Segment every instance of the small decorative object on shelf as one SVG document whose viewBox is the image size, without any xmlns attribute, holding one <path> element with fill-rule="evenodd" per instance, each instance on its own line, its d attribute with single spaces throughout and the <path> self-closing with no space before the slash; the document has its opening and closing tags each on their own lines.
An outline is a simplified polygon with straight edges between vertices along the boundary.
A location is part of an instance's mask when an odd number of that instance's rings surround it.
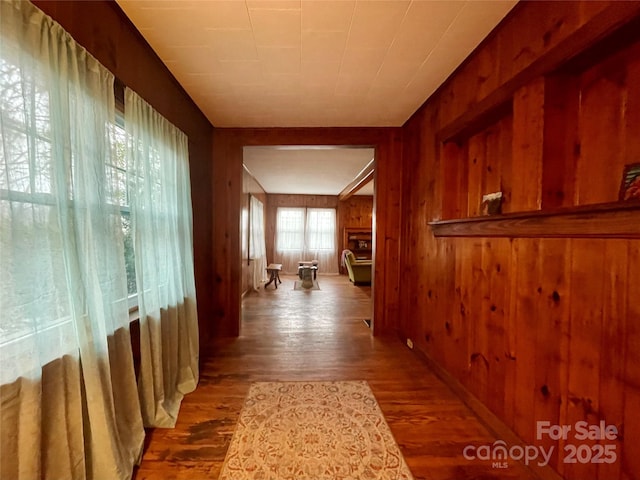
<svg viewBox="0 0 640 480">
<path fill-rule="evenodd" d="M 623 172 L 619 196 L 619 200 L 623 201 L 640 199 L 640 163 L 635 163 L 626 165 Z"/>
<path fill-rule="evenodd" d="M 497 192 L 493 193 L 482 195 L 481 211 L 483 215 L 494 215 L 501 214 L 502 202 L 503 195 L 502 192 Z"/>
</svg>

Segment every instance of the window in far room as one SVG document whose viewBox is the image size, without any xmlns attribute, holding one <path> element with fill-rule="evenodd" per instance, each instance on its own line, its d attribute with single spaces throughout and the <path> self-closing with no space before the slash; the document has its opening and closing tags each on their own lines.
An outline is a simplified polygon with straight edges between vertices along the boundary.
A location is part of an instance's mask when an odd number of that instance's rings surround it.
<svg viewBox="0 0 640 480">
<path fill-rule="evenodd" d="M 308 208 L 307 212 L 306 231 L 306 245 L 308 250 L 313 251 L 335 251 L 336 225 L 336 213 L 335 209 Z"/>
<path fill-rule="evenodd" d="M 282 252 L 301 252 L 304 247 L 304 218 L 305 208 L 278 208 L 277 213 L 277 225 L 276 229 L 277 245 L 277 251 Z"/>
<path fill-rule="evenodd" d="M 277 211 L 276 234 L 276 251 L 274 256 L 275 262 L 283 264 L 283 273 L 295 273 L 300 261 L 317 260 L 319 271 L 325 274 L 333 274 L 338 272 L 338 265 L 336 233 L 336 210 L 332 208 L 286 208 L 280 207 Z"/>
</svg>

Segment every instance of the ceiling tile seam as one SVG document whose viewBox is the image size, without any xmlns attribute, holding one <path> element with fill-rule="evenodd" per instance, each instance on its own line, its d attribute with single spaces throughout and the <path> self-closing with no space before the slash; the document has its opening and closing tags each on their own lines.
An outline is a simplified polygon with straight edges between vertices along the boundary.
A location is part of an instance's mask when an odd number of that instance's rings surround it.
<svg viewBox="0 0 640 480">
<path fill-rule="evenodd" d="M 341 73 L 343 68 L 346 49 L 346 45 L 347 46 L 351 37 L 353 22 L 358 1 L 361 0 L 357 0 L 353 2 L 353 8 L 351 14 L 351 18 L 349 24 L 348 32 L 343 47 L 340 64 L 338 71 L 338 78 Z M 336 98 L 336 90 L 338 83 L 338 79 L 336 76 L 334 83 L 333 98 Z"/>
<path fill-rule="evenodd" d="M 250 7 L 247 4 L 246 0 L 245 0 L 245 4 L 249 10 L 258 11 L 301 11 L 302 7 L 301 6 L 297 7 L 285 8 L 287 7 L 264 7 L 260 6 Z"/>
<path fill-rule="evenodd" d="M 251 28 L 251 33 L 253 40 L 253 47 L 256 58 L 260 65 L 260 67 L 262 62 L 261 62 L 257 47 L 257 44 L 255 36 L 255 30 L 251 15 L 250 9 L 248 5 L 247 0 L 245 0 L 244 3 L 249 21 L 249 24 Z"/>
<path fill-rule="evenodd" d="M 300 23 L 299 28 L 299 40 L 298 47 L 299 45 L 298 68 L 298 74 L 301 79 L 302 73 L 302 34 L 303 36 L 302 27 L 302 22 L 303 16 L 302 7 L 302 3 L 300 3 L 300 9 L 299 21 Z M 298 108 L 300 112 L 302 89 L 301 89 L 297 96 Z M 302 79 L 301 82 L 302 84 Z"/>
<path fill-rule="evenodd" d="M 378 77 L 393 45 L 397 38 L 398 33 L 406 18 L 411 6 L 415 0 L 411 0 L 408 4 L 402 19 L 399 23 L 395 33 L 393 39 L 388 46 L 384 56 L 380 65 L 368 88 L 368 90 L 365 97 L 367 97 L 372 88 L 373 84 Z"/>
<path fill-rule="evenodd" d="M 433 48 L 422 62 L 419 67 L 409 81 L 404 85 L 403 91 L 407 91 L 417 76 L 419 71 L 427 64 L 429 60 L 432 56 L 434 52 L 438 50 L 440 44 L 445 36 L 451 29 L 464 10 L 468 6 L 469 0 L 467 0 L 450 23 L 446 30 L 439 37 L 436 43 Z M 446 77 L 441 83 L 442 86 L 446 81 Z M 458 62 L 459 66 L 464 60 Z M 431 95 L 432 91 L 427 95 Z"/>
</svg>

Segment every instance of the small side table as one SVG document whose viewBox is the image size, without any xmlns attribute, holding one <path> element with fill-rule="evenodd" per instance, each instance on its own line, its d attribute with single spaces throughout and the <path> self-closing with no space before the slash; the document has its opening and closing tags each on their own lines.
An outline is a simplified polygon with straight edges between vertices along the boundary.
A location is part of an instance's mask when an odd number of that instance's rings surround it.
<svg viewBox="0 0 640 480">
<path fill-rule="evenodd" d="M 277 290 L 278 283 L 282 283 L 279 277 L 279 273 L 282 269 L 282 264 L 275 264 L 271 263 L 266 268 L 267 272 L 269 275 L 269 281 L 265 284 L 265 288 L 273 282 Z"/>
<path fill-rule="evenodd" d="M 300 278 L 302 278 L 299 273 L 301 272 L 303 267 L 312 267 L 313 273 L 313 280 L 317 279 L 318 264 L 318 260 L 313 260 L 311 261 L 299 261 L 298 264 L 298 269 Z"/>
</svg>

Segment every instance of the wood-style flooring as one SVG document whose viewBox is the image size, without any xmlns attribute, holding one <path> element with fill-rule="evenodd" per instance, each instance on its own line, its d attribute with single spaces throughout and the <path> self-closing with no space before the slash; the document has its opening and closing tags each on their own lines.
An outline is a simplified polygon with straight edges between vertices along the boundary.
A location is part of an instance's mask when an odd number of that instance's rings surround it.
<svg viewBox="0 0 640 480">
<path fill-rule="evenodd" d="M 527 469 L 512 461 L 506 469 L 492 468 L 491 461 L 465 460 L 463 450 L 467 444 L 488 445 L 496 440 L 472 413 L 428 368 L 416 355 L 396 338 L 373 338 L 364 320 L 371 318 L 371 288 L 353 286 L 345 276 L 318 276 L 320 291 L 293 291 L 294 276 L 284 276 L 277 290 L 271 285 L 267 290 L 244 296 L 241 337 L 216 341 L 204 355 L 198 389 L 184 399 L 175 429 L 156 429 L 148 434 L 145 454 L 136 475 L 136 480 L 202 479 L 213 480 L 217 479 L 250 383 L 255 381 L 334 380 L 364 380 L 368 381 L 413 474 L 416 479 L 445 480 L 534 479 Z"/>
</svg>

